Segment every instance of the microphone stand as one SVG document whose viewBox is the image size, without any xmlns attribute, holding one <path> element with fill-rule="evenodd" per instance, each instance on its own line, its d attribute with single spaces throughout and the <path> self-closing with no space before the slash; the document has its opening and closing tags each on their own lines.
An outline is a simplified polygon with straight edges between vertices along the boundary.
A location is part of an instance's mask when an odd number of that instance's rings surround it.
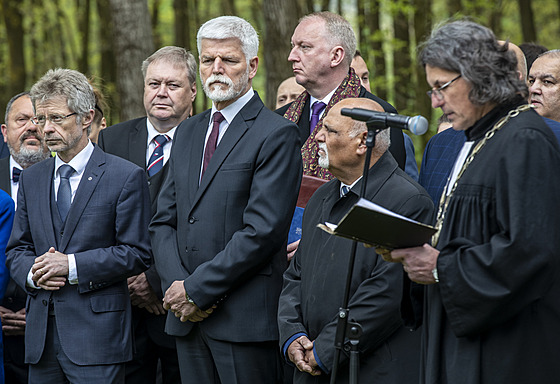
<svg viewBox="0 0 560 384">
<path fill-rule="evenodd" d="M 349 311 L 348 305 L 358 242 L 354 240 L 352 246 L 349 262 L 345 289 L 342 306 L 339 308 L 336 333 L 335 336 L 335 351 L 331 376 L 330 384 L 335 384 L 338 368 L 341 350 L 343 349 L 350 354 L 349 384 L 358 384 L 359 360 L 359 339 L 363 333 L 362 328 L 359 323 L 348 321 Z M 366 140 L 367 151 L 364 165 L 361 189 L 359 197 L 365 197 L 372 150 L 374 149 L 376 135 L 382 130 L 387 128 L 386 123 L 377 121 L 370 120 L 366 122 L 368 133 Z"/>
</svg>

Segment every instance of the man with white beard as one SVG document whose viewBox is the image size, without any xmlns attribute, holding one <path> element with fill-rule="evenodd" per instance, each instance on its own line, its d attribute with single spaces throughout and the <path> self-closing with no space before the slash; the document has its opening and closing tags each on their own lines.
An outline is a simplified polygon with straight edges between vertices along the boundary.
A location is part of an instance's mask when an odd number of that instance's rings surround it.
<svg viewBox="0 0 560 384">
<path fill-rule="evenodd" d="M 339 307 L 342 303 L 346 276 L 342 271 L 347 271 L 352 245 L 351 240 L 329 235 L 317 227 L 317 223 L 338 223 L 359 198 L 367 149 L 366 142 L 368 131 L 364 122 L 354 121 L 340 114 L 341 108 L 360 108 L 384 111 L 377 102 L 365 98 L 349 98 L 340 101 L 329 111 L 315 137 L 318 144 L 318 165 L 329 170 L 336 178 L 319 188 L 308 202 L 304 213 L 302 239 L 293 259 L 284 276 L 284 286 L 279 302 L 279 316 L 280 345 L 285 358 L 296 366 L 293 383 L 329 383 L 334 357 L 334 345 Z M 410 281 L 404 277 L 400 269 L 383 261 L 373 248 L 366 248 L 360 245 L 357 249 L 349 302 L 349 318 L 361 324 L 364 332 L 359 341 L 360 361 L 358 382 L 389 383 L 416 383 L 420 366 L 418 351 L 421 334 L 417 331 L 411 333 L 401 320 L 400 304 L 403 293 L 411 289 Z M 402 215 L 424 222 L 431 220 L 433 205 L 428 194 L 400 168 L 388 149 L 390 144 L 389 130 L 385 129 L 378 134 L 372 151 L 365 198 Z M 343 355 L 336 383 L 347 383 L 349 375 L 347 357 Z"/>
<path fill-rule="evenodd" d="M 182 383 L 277 383 L 281 375 L 276 320 L 278 298 L 281 288 L 282 274 L 286 266 L 286 239 L 301 180 L 302 164 L 297 126 L 266 108 L 251 85 L 258 68 L 258 35 L 249 23 L 239 17 L 225 16 L 208 21 L 199 29 L 197 40 L 201 81 L 205 93 L 212 101 L 212 108 L 183 122 L 177 133 L 169 164 L 169 173 L 158 198 L 157 211 L 150 226 L 154 257 L 164 293 L 164 308 L 169 310 L 165 332 L 176 337 Z"/>
</svg>

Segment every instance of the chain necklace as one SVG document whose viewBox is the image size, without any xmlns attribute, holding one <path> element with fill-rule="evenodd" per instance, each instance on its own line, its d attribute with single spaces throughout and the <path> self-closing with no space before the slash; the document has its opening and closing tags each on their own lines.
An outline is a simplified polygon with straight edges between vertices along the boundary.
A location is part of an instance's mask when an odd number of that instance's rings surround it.
<svg viewBox="0 0 560 384">
<path fill-rule="evenodd" d="M 531 106 L 527 104 L 518 107 L 508 112 L 508 114 L 501 119 L 484 135 L 483 139 L 478 142 L 464 163 L 455 181 L 449 194 L 446 194 L 451 177 L 450 176 L 441 196 L 438 209 L 436 224 L 435 226 L 436 232 L 432 237 L 432 246 L 436 247 L 438 242 L 445 217 L 450 201 L 456 189 L 460 179 L 468 167 L 472 162 L 476 154 L 484 147 L 488 140 L 492 138 L 496 132 L 502 128 L 510 119 L 519 115 L 519 113 L 529 110 Z"/>
</svg>

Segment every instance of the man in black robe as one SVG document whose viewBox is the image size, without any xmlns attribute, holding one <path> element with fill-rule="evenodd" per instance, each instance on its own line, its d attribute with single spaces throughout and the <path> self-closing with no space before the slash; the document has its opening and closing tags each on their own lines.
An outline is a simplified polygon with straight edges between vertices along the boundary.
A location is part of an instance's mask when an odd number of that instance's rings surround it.
<svg viewBox="0 0 560 384">
<path fill-rule="evenodd" d="M 319 223 L 330 222 L 337 223 L 350 208 L 358 201 L 366 152 L 365 140 L 367 135 L 365 123 L 355 122 L 339 113 L 342 108 L 355 107 L 382 110 L 380 105 L 370 99 L 357 98 L 342 100 L 331 109 L 324 121 L 324 126 L 317 134 L 320 166 L 325 167 L 336 177 L 317 191 L 307 204 L 304 215 L 302 241 L 284 277 L 284 285 L 279 304 L 280 345 L 287 360 L 295 363 L 294 383 L 328 383 L 333 361 L 337 313 L 342 302 L 352 241 L 330 235 L 315 226 Z M 358 245 L 349 301 L 350 319 L 360 323 L 364 332 L 360 340 L 360 382 L 387 383 L 417 383 L 419 364 L 419 334 L 406 329 L 401 320 L 400 305 L 403 289 L 410 290 L 409 282 L 404 283 L 402 270 L 394 264 L 384 262 L 372 249 Z M 429 196 L 422 188 L 400 169 L 389 151 L 389 130 L 384 130 L 377 136 L 372 155 L 365 198 L 398 213 L 419 221 L 430 221 L 433 205 Z M 348 379 L 348 359 L 343 354 L 336 383 L 345 383 Z"/>
<path fill-rule="evenodd" d="M 425 66 L 433 108 L 440 107 L 450 119 L 455 130 L 464 130 L 467 140 L 458 156 L 444 192 L 446 201 L 441 205 L 436 226 L 439 230 L 429 246 L 395 250 L 384 254 L 385 259 L 402 263 L 411 280 L 427 284 L 424 311 L 421 383 L 504 384 L 528 383 L 551 384 L 560 382 L 560 365 L 557 360 L 560 352 L 560 278 L 560 236 L 560 178 L 554 174 L 560 167 L 560 154 L 557 140 L 541 118 L 526 104 L 527 86 L 517 77 L 514 54 L 505 50 L 490 30 L 473 22 L 457 21 L 435 30 L 422 51 L 419 61 Z"/>
</svg>

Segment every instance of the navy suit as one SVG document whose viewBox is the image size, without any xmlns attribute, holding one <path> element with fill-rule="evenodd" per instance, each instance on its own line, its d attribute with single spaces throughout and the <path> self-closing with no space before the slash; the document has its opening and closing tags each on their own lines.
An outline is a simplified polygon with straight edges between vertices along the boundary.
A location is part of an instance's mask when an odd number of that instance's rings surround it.
<svg viewBox="0 0 560 384">
<path fill-rule="evenodd" d="M 126 278 L 144 271 L 150 263 L 150 252 L 147 225 L 150 216 L 148 188 L 142 170 L 129 162 L 107 154 L 96 146 L 84 171 L 65 223 L 61 223 L 54 198 L 53 178 L 55 159 L 51 157 L 23 171 L 19 182 L 18 207 L 11 236 L 7 249 L 7 262 L 13 279 L 28 292 L 25 344 L 26 363 L 38 364 L 46 347 L 47 321 L 54 315 L 61 345 L 67 357 L 76 365 L 106 365 L 122 363 L 132 359 L 131 311 Z M 67 282 L 60 290 L 50 291 L 26 287 L 27 277 L 36 257 L 42 255 L 54 246 L 58 252 L 75 255 L 79 283 L 73 286 Z"/>
<path fill-rule="evenodd" d="M 208 110 L 185 121 L 178 128 L 171 154 L 169 173 L 162 188 L 158 201 L 157 211 L 150 226 L 154 256 L 164 291 L 176 280 L 183 280 L 186 291 L 198 307 L 205 310 L 218 305 L 210 316 L 199 323 L 181 322 L 172 313 L 168 315 L 166 330 L 169 334 L 180 336 L 201 333 L 209 339 L 225 342 L 232 346 L 266 342 L 275 354 L 276 361 L 267 366 L 254 366 L 260 363 L 254 359 L 225 352 L 211 358 L 229 358 L 238 377 L 245 377 L 247 382 L 261 383 L 274 382 L 274 367 L 279 361 L 279 352 L 276 347 L 278 332 L 276 321 L 277 305 L 282 283 L 282 274 L 286 267 L 286 240 L 292 214 L 295 207 L 302 171 L 299 137 L 297 126 L 267 109 L 256 93 L 233 119 L 218 146 L 199 184 L 202 158 L 210 115 Z M 195 377 L 181 377 L 185 380 L 197 380 L 193 364 L 182 360 L 181 337 L 177 337 L 181 371 Z M 217 367 L 220 374 L 224 366 L 210 364 L 203 370 L 212 372 Z"/>
<path fill-rule="evenodd" d="M 164 333 L 166 315 L 153 315 L 143 308 L 133 307 L 132 317 L 133 321 L 135 344 L 134 358 L 126 366 L 126 381 L 134 384 L 147 383 L 154 383 L 155 379 L 158 360 L 161 360 L 163 383 L 173 383 L 179 381 L 179 369 L 174 338 Z M 146 155 L 148 136 L 146 116 L 120 123 L 100 131 L 98 142 L 99 147 L 107 152 L 133 162 L 145 171 L 146 167 Z M 160 171 L 148 178 L 152 215 L 156 213 L 157 199 L 169 167 L 167 162 Z M 163 299 L 163 294 L 161 290 L 161 282 L 154 263 L 145 273 L 148 283 L 159 299 Z"/>
<path fill-rule="evenodd" d="M 420 170 L 418 183 L 424 187 L 432 199 L 435 207 L 438 207 L 441 194 L 453 167 L 457 156 L 461 149 L 466 139 L 463 131 L 458 131 L 450 128 L 433 136 L 429 141 L 425 149 Z"/>
</svg>

